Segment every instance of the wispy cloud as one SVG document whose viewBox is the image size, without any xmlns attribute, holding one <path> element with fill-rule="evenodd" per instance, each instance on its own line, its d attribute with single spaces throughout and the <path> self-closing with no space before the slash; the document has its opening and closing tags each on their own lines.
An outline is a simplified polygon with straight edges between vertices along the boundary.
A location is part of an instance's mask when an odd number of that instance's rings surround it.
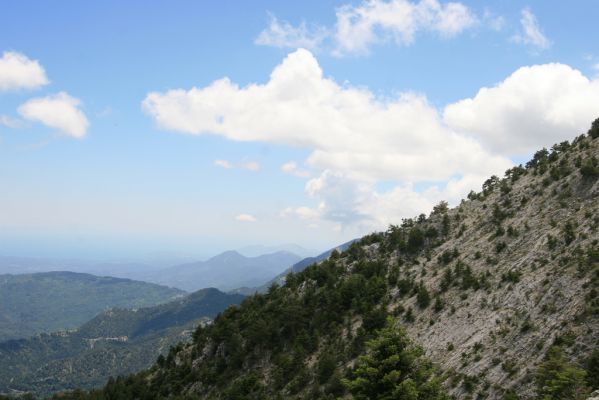
<svg viewBox="0 0 599 400">
<path fill-rule="evenodd" d="M 214 160 L 213 165 L 217 166 L 218 167 L 226 169 L 230 169 L 234 167 L 233 166 L 229 161 L 220 159 L 216 159 L 218 160 Z"/>
<path fill-rule="evenodd" d="M 372 45 L 378 43 L 393 42 L 398 45 L 409 45 L 413 43 L 417 34 L 421 32 L 432 32 L 443 38 L 451 38 L 478 24 L 478 17 L 465 5 L 458 2 L 449 2 L 443 3 L 436 0 L 422 0 L 418 1 L 402 0 L 366 0 L 358 5 L 345 4 L 337 9 L 335 26 L 329 27 L 314 25 L 308 26 L 304 21 L 297 27 L 285 21 L 281 22 L 275 17 L 271 16 L 269 27 L 260 33 L 254 43 L 283 48 L 296 48 L 319 49 L 327 42 L 331 51 L 337 56 L 367 54 Z"/>
<path fill-rule="evenodd" d="M 7 127 L 15 129 L 22 128 L 24 125 L 24 121 L 20 119 L 15 118 L 5 115 L 0 115 L 0 125 L 3 125 Z"/>
<path fill-rule="evenodd" d="M 243 213 L 245 214 L 240 214 L 235 217 L 236 220 L 242 222 L 255 222 L 258 220 L 253 215 Z"/>
<path fill-rule="evenodd" d="M 504 17 L 499 15 L 496 15 L 488 9 L 484 11 L 483 17 L 483 21 L 484 25 L 497 32 L 502 31 L 506 25 L 506 21 Z"/>
<path fill-rule="evenodd" d="M 251 171 L 256 171 L 260 170 L 260 164 L 255 161 L 245 161 L 237 164 L 237 167 Z M 227 160 L 222 159 L 218 159 L 213 161 L 213 165 L 221 168 L 228 169 L 232 169 L 236 167 L 236 165 L 231 162 Z"/>
<path fill-rule="evenodd" d="M 241 168 L 252 171 L 255 171 L 253 172 L 260 170 L 260 165 L 258 162 L 254 161 L 247 161 L 240 164 Z"/>
<path fill-rule="evenodd" d="M 323 27 L 317 26 L 308 27 L 304 21 L 299 26 L 294 26 L 286 21 L 280 21 L 271 13 L 269 26 L 261 32 L 255 40 L 255 44 L 283 48 L 306 48 L 314 51 L 318 49 L 329 33 L 327 29 Z"/>
<path fill-rule="evenodd" d="M 540 27 L 537 19 L 530 9 L 526 8 L 521 11 L 521 17 L 520 21 L 522 30 L 511 38 L 516 43 L 527 45 L 531 46 L 537 50 L 543 50 L 548 48 L 553 44 L 543 33 Z"/>
<path fill-rule="evenodd" d="M 306 170 L 299 168 L 296 162 L 291 161 L 286 163 L 281 166 L 281 171 L 287 174 L 288 174 L 299 177 L 304 178 L 308 177 L 311 174 Z"/>
<path fill-rule="evenodd" d="M 288 207 L 280 212 L 280 216 L 286 218 L 284 217 L 294 216 L 298 217 L 302 219 L 315 219 L 321 216 L 321 211 L 317 208 L 312 208 L 305 206 L 301 206 L 299 207 Z"/>
</svg>

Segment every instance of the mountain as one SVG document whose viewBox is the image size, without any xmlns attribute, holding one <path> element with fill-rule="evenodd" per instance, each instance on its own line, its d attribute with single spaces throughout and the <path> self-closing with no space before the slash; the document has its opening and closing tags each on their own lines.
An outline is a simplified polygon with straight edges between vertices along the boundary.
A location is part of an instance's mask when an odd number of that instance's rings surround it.
<svg viewBox="0 0 599 400">
<path fill-rule="evenodd" d="M 283 284 L 287 275 L 291 272 L 297 273 L 302 271 L 310 265 L 321 262 L 329 258 L 333 251 L 344 251 L 357 239 L 355 239 L 337 246 L 313 257 L 307 257 L 299 261 L 278 275 L 267 282 L 257 287 L 242 287 L 231 290 L 230 293 L 237 293 L 245 295 L 252 295 L 255 293 L 266 293 L 271 285 L 274 283 L 279 284 Z"/>
<path fill-rule="evenodd" d="M 15 340 L 0 343 L 0 393 L 17 393 L 29 391 L 39 395 L 48 395 L 54 392 L 80 387 L 91 388 L 104 384 L 109 377 L 133 373 L 151 365 L 159 355 L 167 352 L 170 347 L 189 340 L 194 328 L 208 322 L 231 304 L 239 304 L 244 296 L 226 294 L 214 289 L 204 289 L 177 300 L 152 307 L 135 309 L 112 309 L 97 316 L 73 331 L 39 335 L 29 339 Z"/>
<path fill-rule="evenodd" d="M 265 245 L 256 245 L 246 246 L 237 250 L 238 252 L 247 257 L 255 257 L 260 255 L 273 253 L 277 252 L 284 251 L 295 254 L 303 258 L 312 256 L 318 252 L 316 251 L 308 249 L 296 244 L 290 243 L 289 244 L 285 244 L 269 246 Z"/>
<path fill-rule="evenodd" d="M 255 257 L 246 257 L 235 251 L 227 251 L 205 261 L 183 264 L 164 269 L 147 275 L 144 280 L 189 291 L 207 287 L 214 287 L 224 291 L 243 286 L 257 286 L 267 281 L 298 261 L 300 257 L 292 253 L 282 251 Z"/>
<path fill-rule="evenodd" d="M 4 256 L 0 255 L 0 274 L 20 274 L 59 271 L 69 271 L 81 273 L 85 273 L 102 276 L 111 276 L 132 279 L 136 279 L 141 275 L 153 270 L 156 270 L 164 267 L 164 261 L 151 263 L 133 262 L 98 262 L 86 260 L 68 259 L 39 258 L 27 257 Z M 176 258 L 172 257 L 168 265 L 173 265 Z"/>
<path fill-rule="evenodd" d="M 490 177 L 478 193 L 473 192 L 458 206 L 449 210 L 447 203 L 439 203 L 428 217 L 424 214 L 365 237 L 321 263 L 287 276 L 285 284 L 244 300 L 240 306 L 223 312 L 212 324 L 196 329 L 191 343 L 172 350 L 164 360 L 139 374 L 111 381 L 105 388 L 91 393 L 62 394 L 62 399 L 161 399 L 172 398 L 221 399 L 450 399 L 586 399 L 599 384 L 599 119 L 588 134 L 537 152 L 528 164 L 507 170 L 504 178 Z"/>
<path fill-rule="evenodd" d="M 166 302 L 183 295 L 183 291 L 149 283 L 110 277 L 100 277 L 87 274 L 68 272 L 48 272 L 41 273 L 14 275 L 0 275 L 0 341 L 27 337 L 39 333 L 75 328 L 104 310 L 114 307 L 144 307 Z"/>
</svg>

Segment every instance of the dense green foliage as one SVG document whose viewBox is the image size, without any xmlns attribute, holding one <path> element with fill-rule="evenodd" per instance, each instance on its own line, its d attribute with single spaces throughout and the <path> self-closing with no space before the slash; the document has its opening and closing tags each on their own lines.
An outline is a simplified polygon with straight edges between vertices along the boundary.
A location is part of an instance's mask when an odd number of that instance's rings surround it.
<svg viewBox="0 0 599 400">
<path fill-rule="evenodd" d="M 99 313 L 109 308 L 116 307 L 130 308 L 151 306 L 172 300 L 185 292 L 179 290 L 144 282 L 108 277 L 100 277 L 87 274 L 67 272 L 50 272 L 43 273 L 16 275 L 0 275 L 0 342 L 11 339 L 20 339 L 40 333 L 75 328 L 92 318 Z"/>
<path fill-rule="evenodd" d="M 591 127 L 589 131 L 588 130 L 588 135 L 594 139 L 599 138 L 599 118 L 594 121 L 593 122 Z"/>
<path fill-rule="evenodd" d="M 191 339 L 191 333 L 201 318 L 213 318 L 229 305 L 241 303 L 243 296 L 226 294 L 214 289 L 204 289 L 179 300 L 157 306 L 133 310 L 117 309 L 101 314 L 69 334 L 45 334 L 26 340 L 11 341 L 0 344 L 0 393 L 10 390 L 31 391 L 40 394 L 49 394 L 53 392 L 80 387 L 91 388 L 105 383 L 109 377 L 136 372 L 151 365 L 161 353 L 166 353 L 170 347 L 181 341 Z"/>
<path fill-rule="evenodd" d="M 575 366 L 568 362 L 565 358 L 561 348 L 555 346 L 549 350 L 546 361 L 540 367 L 537 376 L 538 393 L 541 399 L 546 400 L 561 400 L 565 399 L 580 400 L 584 400 L 590 391 L 586 384 L 585 379 L 587 373 L 582 369 Z"/>
<path fill-rule="evenodd" d="M 427 361 L 423 359 L 423 351 L 419 347 L 412 345 L 403 330 L 396 327 L 394 319 L 389 319 L 386 326 L 379 332 L 378 336 L 367 343 L 367 354 L 358 358 L 356 369 L 351 372 L 351 378 L 345 379 L 344 383 L 357 400 L 367 400 L 371 399 L 388 400 L 398 399 L 415 400 L 442 400 L 450 398 L 442 389 L 439 381 L 433 378 L 434 374 L 432 365 Z"/>
</svg>

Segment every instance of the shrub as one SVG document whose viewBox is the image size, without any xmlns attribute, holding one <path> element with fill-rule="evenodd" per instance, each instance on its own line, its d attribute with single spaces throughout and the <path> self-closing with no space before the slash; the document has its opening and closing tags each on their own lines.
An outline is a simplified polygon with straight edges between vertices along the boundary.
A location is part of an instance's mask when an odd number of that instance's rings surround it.
<svg viewBox="0 0 599 400">
<path fill-rule="evenodd" d="M 513 270 L 512 271 L 508 271 L 507 273 L 502 274 L 502 281 L 507 282 L 514 283 L 518 283 L 520 280 L 521 275 L 519 271 Z"/>
<path fill-rule="evenodd" d="M 407 246 L 407 251 L 411 253 L 415 253 L 423 246 L 425 237 L 421 229 L 417 227 L 415 227 L 410 230 L 408 237 Z"/>
<path fill-rule="evenodd" d="M 581 166 L 579 170 L 583 178 L 591 180 L 597 179 L 599 176 L 599 168 L 589 163 L 586 163 Z"/>
<path fill-rule="evenodd" d="M 575 240 L 576 236 L 573 223 L 569 220 L 564 226 L 563 230 L 564 240 L 565 244 L 568 245 L 572 243 Z"/>
<path fill-rule="evenodd" d="M 588 359 L 585 364 L 585 368 L 587 373 L 587 382 L 588 386 L 592 389 L 599 389 L 599 348 L 596 348 Z"/>
<path fill-rule="evenodd" d="M 591 127 L 588 132 L 588 134 L 591 138 L 595 139 L 599 137 L 599 118 L 593 121 Z"/>
<path fill-rule="evenodd" d="M 423 309 L 427 308 L 430 304 L 431 298 L 430 300 L 430 295 L 428 291 L 425 286 L 421 283 L 419 286 L 417 294 L 417 302 L 420 308 Z"/>
<path fill-rule="evenodd" d="M 333 374 L 336 368 L 337 361 L 333 354 L 329 353 L 330 352 L 326 352 L 320 356 L 318 361 L 317 368 L 317 375 L 319 383 L 323 384 L 328 381 Z"/>
<path fill-rule="evenodd" d="M 436 296 L 434 306 L 434 310 L 435 312 L 439 312 L 443 310 L 444 306 L 444 302 L 442 298 L 440 296 Z"/>
<path fill-rule="evenodd" d="M 343 383 L 357 400 L 376 399 L 417 399 L 444 400 L 449 398 L 435 377 L 435 372 L 430 362 L 424 359 L 422 349 L 411 344 L 404 330 L 395 328 L 395 321 L 390 319 L 377 337 L 367 343 L 368 351 L 366 355 L 359 358 L 355 369 L 350 377 L 342 380 Z"/>
<path fill-rule="evenodd" d="M 545 361 L 540 365 L 536 378 L 539 397 L 545 400 L 555 400 L 568 399 L 581 400 L 586 398 L 586 395 L 589 391 L 585 383 L 586 372 L 566 361 L 561 347 L 553 346 L 548 352 Z"/>
<path fill-rule="evenodd" d="M 506 243 L 501 241 L 496 243 L 496 247 L 495 249 L 496 253 L 500 253 L 501 252 L 507 247 Z"/>
</svg>

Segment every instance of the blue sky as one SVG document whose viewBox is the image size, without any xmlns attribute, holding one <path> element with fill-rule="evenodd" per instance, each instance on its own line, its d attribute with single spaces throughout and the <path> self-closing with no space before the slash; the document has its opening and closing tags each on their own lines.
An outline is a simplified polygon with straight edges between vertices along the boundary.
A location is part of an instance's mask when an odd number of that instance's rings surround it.
<svg viewBox="0 0 599 400">
<path fill-rule="evenodd" d="M 2 2 L 0 27 L 0 254 L 72 257 L 137 257 L 161 251 L 204 257 L 225 249 L 254 244 L 296 243 L 318 251 L 429 209 L 443 198 L 454 204 L 471 189 L 479 188 L 481 180 L 527 158 L 533 150 L 582 133 L 599 114 L 599 50 L 598 33 L 599 8 L 594 1 L 459 2 L 394 0 L 348 1 L 266 2 L 118 1 Z"/>
</svg>

